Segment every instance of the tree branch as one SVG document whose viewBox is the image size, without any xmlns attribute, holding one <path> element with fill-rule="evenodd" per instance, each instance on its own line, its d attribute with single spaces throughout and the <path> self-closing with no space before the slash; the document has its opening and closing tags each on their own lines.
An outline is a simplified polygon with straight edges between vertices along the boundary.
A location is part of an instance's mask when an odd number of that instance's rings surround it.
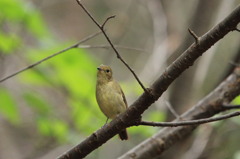
<svg viewBox="0 0 240 159">
<path fill-rule="evenodd" d="M 100 146 L 119 132 L 123 129 L 129 126 L 128 123 L 135 120 L 140 117 L 143 112 L 163 94 L 172 82 L 194 63 L 195 60 L 199 57 L 207 50 L 227 34 L 235 29 L 240 20 L 240 5 L 235 10 L 222 21 L 217 25 L 200 38 L 198 45 L 192 44 L 178 59 L 174 61 L 156 81 L 152 84 L 151 89 L 152 95 L 145 92 L 129 107 L 125 113 L 123 113 L 109 123 L 103 128 L 98 130 L 93 134 L 88 137 L 83 141 L 67 152 L 59 157 L 59 159 L 72 159 L 83 158 Z M 223 110 L 221 107 L 223 103 L 228 103 L 235 97 L 240 93 L 240 70 L 236 69 L 234 73 L 223 83 L 214 91 L 213 96 L 211 94 L 205 99 L 205 103 L 197 104 L 200 105 L 198 108 L 199 109 L 193 108 L 183 115 L 183 119 L 190 120 L 209 117 Z M 153 153 L 150 153 L 154 156 L 156 156 L 166 149 L 170 147 L 173 143 L 189 134 L 196 126 L 184 126 L 186 127 L 169 128 L 165 128 L 162 135 L 169 139 L 164 142 L 156 142 L 156 144 L 148 145 L 147 148 L 152 148 Z M 148 153 L 149 149 L 141 150 L 144 153 Z M 136 156 L 145 156 L 141 153 Z M 174 142 L 170 141 L 175 138 Z M 139 147 L 135 148 L 139 150 Z M 137 151 L 132 151 L 135 153 Z M 171 134 L 175 133 L 175 135 Z M 163 140 L 162 138 L 159 139 Z"/>
<path fill-rule="evenodd" d="M 43 62 L 48 60 L 54 57 L 71 49 L 76 48 L 81 44 L 93 38 L 102 33 L 100 30 L 99 32 L 97 32 L 88 36 L 85 38 L 81 40 L 75 44 L 64 49 L 49 56 L 45 58 L 30 65 L 16 72 L 1 79 L 0 78 L 0 83 L 5 81 L 6 80 L 19 74 L 20 73 L 32 68 L 42 63 Z"/>
<path fill-rule="evenodd" d="M 197 125 L 213 122 L 226 119 L 238 116 L 240 115 L 240 112 L 235 112 L 231 113 L 223 115 L 216 117 L 202 119 L 186 121 L 172 122 L 155 122 L 141 121 L 137 121 L 133 123 L 133 125 L 138 126 L 142 125 L 145 126 L 163 127 L 173 127 L 184 126 Z"/>
<path fill-rule="evenodd" d="M 80 6 L 90 18 L 102 32 L 108 42 L 116 54 L 118 59 L 128 68 L 138 82 L 139 84 L 146 93 L 150 93 L 151 92 L 147 90 L 149 89 L 146 89 L 136 74 L 133 70 L 123 59 L 120 55 L 119 53 L 106 33 L 104 29 L 104 27 L 108 20 L 109 20 L 115 17 L 116 16 L 111 16 L 106 19 L 102 25 L 99 24 L 91 14 L 85 7 L 81 2 L 81 0 L 76 0 L 77 2 Z"/>
</svg>

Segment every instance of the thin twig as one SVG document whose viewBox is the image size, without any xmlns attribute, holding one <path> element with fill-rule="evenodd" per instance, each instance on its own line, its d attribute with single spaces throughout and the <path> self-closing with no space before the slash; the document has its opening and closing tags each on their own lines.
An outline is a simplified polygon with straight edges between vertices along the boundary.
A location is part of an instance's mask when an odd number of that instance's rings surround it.
<svg viewBox="0 0 240 159">
<path fill-rule="evenodd" d="M 180 116 L 175 110 L 172 106 L 170 102 L 166 100 L 165 101 L 165 102 L 167 106 L 170 111 L 175 117 L 175 118 L 179 119 L 180 117 Z"/>
<path fill-rule="evenodd" d="M 236 105 L 226 104 L 221 106 L 226 110 L 235 109 L 240 109 L 240 105 Z"/>
<path fill-rule="evenodd" d="M 127 67 L 134 76 L 144 91 L 144 92 L 149 93 L 151 92 L 147 90 L 149 89 L 146 89 L 138 77 L 128 64 L 126 63 L 120 55 L 116 48 L 114 46 L 110 39 L 104 30 L 104 27 L 107 21 L 110 19 L 114 18 L 116 16 L 111 16 L 107 18 L 103 24 L 104 25 L 100 25 L 91 14 L 85 7 L 81 2 L 81 0 L 76 0 L 77 2 L 85 12 L 90 18 L 97 26 L 102 32 L 106 39 L 109 43 L 112 48 L 116 54 L 118 59 Z"/>
<path fill-rule="evenodd" d="M 196 45 L 197 44 L 199 44 L 199 38 L 189 27 L 188 29 L 189 33 L 194 37 Z"/>
<path fill-rule="evenodd" d="M 108 45 L 79 45 L 78 48 L 82 48 L 86 49 L 97 48 L 110 49 L 111 48 L 112 50 L 112 47 Z M 118 45 L 114 45 L 116 48 L 130 50 L 142 52 L 147 52 L 147 51 L 143 49 L 130 47 Z"/>
<path fill-rule="evenodd" d="M 240 32 L 240 29 L 236 28 L 234 29 L 239 32 Z"/>
<path fill-rule="evenodd" d="M 71 49 L 76 48 L 81 44 L 98 35 L 102 33 L 100 30 L 99 32 L 97 32 L 88 36 L 75 44 L 62 50 L 51 55 L 47 57 L 45 57 L 45 58 L 30 65 L 16 72 L 1 79 L 0 78 L 0 83 L 6 80 L 19 74 L 20 73 L 25 71 L 38 65 L 47 60 L 48 60 L 53 57 L 58 55 Z"/>
<path fill-rule="evenodd" d="M 230 61 L 229 64 L 234 65 L 232 66 L 239 67 L 240 65 L 240 64 L 233 61 Z"/>
<path fill-rule="evenodd" d="M 206 123 L 208 123 L 216 121 L 222 120 L 233 117 L 238 116 L 240 115 L 240 112 L 234 112 L 232 113 L 228 113 L 230 114 L 223 115 L 216 117 L 202 119 L 187 121 L 171 122 L 155 122 L 141 121 L 137 121 L 135 125 L 135 126 L 144 125 L 142 126 L 147 126 L 164 127 L 170 127 L 185 126 L 194 125 L 198 125 Z"/>
<path fill-rule="evenodd" d="M 111 19 L 117 17 L 114 15 L 109 17 L 108 17 L 101 26 L 101 28 L 104 28 L 105 24 Z"/>
</svg>

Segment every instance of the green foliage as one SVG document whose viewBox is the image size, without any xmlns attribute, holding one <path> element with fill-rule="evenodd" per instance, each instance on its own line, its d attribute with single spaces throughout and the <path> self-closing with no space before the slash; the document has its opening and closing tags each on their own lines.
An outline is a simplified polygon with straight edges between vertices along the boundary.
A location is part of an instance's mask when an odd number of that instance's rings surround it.
<svg viewBox="0 0 240 159">
<path fill-rule="evenodd" d="M 140 126 L 136 127 L 132 127 L 130 128 L 130 132 L 133 134 L 140 134 L 144 136 L 145 137 L 149 137 L 158 131 L 159 131 L 159 127 L 149 127 L 143 126 Z M 143 115 L 144 120 L 148 121 L 159 122 L 165 121 L 166 117 L 166 116 L 165 112 L 156 111 L 153 111 L 149 112 L 145 115 Z"/>
<path fill-rule="evenodd" d="M 13 34 L 8 34 L 2 33 L 0 30 L 0 51 L 5 54 L 12 53 L 21 43 L 21 42 L 20 38 Z"/>
<path fill-rule="evenodd" d="M 66 136 L 68 132 L 68 127 L 65 121 L 63 121 L 54 117 L 54 115 L 52 107 L 46 100 L 38 94 L 33 94 L 29 92 L 24 94 L 24 99 L 33 110 L 36 114 L 35 119 L 36 123 L 39 133 L 45 136 L 48 136 L 53 137 L 57 139 L 57 141 L 62 142 L 66 140 Z"/>
<path fill-rule="evenodd" d="M 27 71 L 21 75 L 21 81 L 25 83 L 25 84 L 44 87 L 53 87 L 59 89 L 59 91 L 63 91 L 67 92 L 67 96 L 66 100 L 71 109 L 70 113 L 72 118 L 72 122 L 76 128 L 78 130 L 82 133 L 88 134 L 94 131 L 102 126 L 104 122 L 98 123 L 94 121 L 99 120 L 98 115 L 93 115 L 93 113 L 100 112 L 97 107 L 95 96 L 96 70 L 97 65 L 93 58 L 84 50 L 76 49 L 72 49 L 45 62 L 30 71 Z M 60 50 L 69 46 L 69 44 L 57 45 L 56 46 L 52 43 L 48 49 L 30 50 L 27 52 L 26 56 L 29 60 L 33 62 L 38 61 Z M 28 93 L 25 97 L 28 103 L 31 103 L 32 107 L 36 110 L 38 110 L 38 113 L 49 112 L 47 104 L 43 102 L 45 99 L 39 99 L 35 96 Z M 44 129 L 44 126 L 41 126 L 41 130 L 46 133 L 48 129 Z M 44 120 L 44 123 L 48 121 L 49 120 Z M 105 116 L 103 119 L 105 120 Z M 32 104 L 37 103 L 39 104 Z"/>
<path fill-rule="evenodd" d="M 23 36 L 22 32 L 25 31 L 30 33 L 37 38 L 45 38 L 48 34 L 47 30 L 40 14 L 30 3 L 26 1 L 22 2 L 21 0 L 1 0 L 0 3 L 0 23 L 2 27 L 0 31 L 0 52 L 6 54 L 12 53 L 20 47 L 24 41 L 23 42 L 22 36 Z"/>
<path fill-rule="evenodd" d="M 240 96 L 236 97 L 232 102 L 232 104 L 239 105 L 240 105 Z"/>
<path fill-rule="evenodd" d="M 40 13 L 35 10 L 33 8 L 29 10 L 28 9 L 28 14 L 26 14 L 24 19 L 26 26 L 31 33 L 38 38 L 43 38 L 43 41 L 49 34 L 49 32 L 48 32 L 44 23 L 41 16 L 40 17 Z"/>
<path fill-rule="evenodd" d="M 89 53 L 82 49 L 72 49 L 48 60 L 18 76 L 23 84 L 28 86 L 22 93 L 22 97 L 31 110 L 36 114 L 32 122 L 35 122 L 40 134 L 56 138 L 60 142 L 65 141 L 71 131 L 76 130 L 84 134 L 88 135 L 104 125 L 106 118 L 100 111 L 97 105 L 95 98 L 96 70 L 97 65 L 94 57 L 90 56 Z M 45 25 L 39 12 L 27 1 L 22 2 L 21 0 L 0 0 L 0 24 L 8 26 L 6 29 L 0 31 L 0 52 L 7 55 L 16 51 L 19 47 L 24 45 L 24 57 L 29 64 L 34 63 L 59 51 L 71 45 L 70 43 L 66 43 L 62 44 L 57 41 L 53 41 Z M 58 111 L 55 106 L 49 103 L 47 96 L 43 96 L 40 92 L 36 91 L 38 88 L 58 90 L 65 93 L 66 107 L 70 108 L 68 113 L 73 127 L 70 129 L 64 118 L 62 118 L 57 115 Z M 0 90 L 0 111 L 10 122 L 17 123 L 20 119 L 16 105 L 10 94 L 4 90 Z M 127 96 L 131 94 L 138 94 L 143 93 L 137 82 L 132 83 L 122 83 L 123 88 Z M 151 135 L 159 129 L 156 128 L 135 127 L 130 129 L 131 134 L 139 134 L 147 136 Z M 29 48 L 32 46 L 25 45 L 22 36 L 22 32 L 23 32 L 35 40 L 39 48 Z M 164 118 L 162 113 L 149 113 L 147 119 L 155 121 L 160 121 Z M 130 89 L 129 85 L 133 86 Z M 33 93 L 33 87 L 35 91 Z"/>
<path fill-rule="evenodd" d="M 25 93 L 24 96 L 25 101 L 26 101 L 31 108 L 40 116 L 45 117 L 43 116 L 47 116 L 49 115 L 51 111 L 51 107 L 50 104 L 45 101 L 45 99 L 44 99 L 35 93 L 36 94 L 29 93 Z"/>
<path fill-rule="evenodd" d="M 36 69 L 35 70 L 31 69 L 31 70 L 26 71 L 22 77 L 21 75 L 21 80 L 26 83 L 37 86 L 50 86 L 49 81 L 47 81 L 47 79 L 45 75 L 40 71 Z"/>
<path fill-rule="evenodd" d="M 232 102 L 233 105 L 240 105 L 240 96 L 239 96 L 235 98 Z M 239 120 L 236 116 L 235 118 L 234 118 L 229 119 L 237 124 L 240 125 L 240 121 Z"/>
<path fill-rule="evenodd" d="M 15 102 L 11 95 L 7 90 L 3 89 L 0 88 L 0 113 L 8 120 L 12 123 L 15 124 L 19 124 L 20 120 L 20 118 L 18 110 Z"/>
<path fill-rule="evenodd" d="M 39 131 L 42 135 L 49 136 L 56 138 L 59 142 L 64 142 L 66 140 L 66 136 L 68 133 L 68 128 L 67 124 L 63 121 L 60 120 L 43 117 L 39 117 L 37 121 L 37 126 Z"/>
<path fill-rule="evenodd" d="M 0 23 L 6 23 L 10 25 L 11 25 L 12 28 L 19 27 L 26 27 L 26 30 L 30 31 L 33 35 L 39 38 L 47 35 L 47 30 L 40 14 L 36 8 L 30 3 L 26 1 L 22 2 L 21 0 L 1 0 L 0 3 L 1 12 L 0 15 Z M 11 31 L 9 30 L 8 30 L 9 32 Z"/>
</svg>

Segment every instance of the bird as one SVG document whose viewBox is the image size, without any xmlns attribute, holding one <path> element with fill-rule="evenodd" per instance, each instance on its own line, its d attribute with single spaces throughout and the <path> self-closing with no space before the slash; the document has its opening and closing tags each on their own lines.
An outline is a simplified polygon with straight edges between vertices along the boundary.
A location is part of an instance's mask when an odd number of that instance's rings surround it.
<svg viewBox="0 0 240 159">
<path fill-rule="evenodd" d="M 96 93 L 96 99 L 100 109 L 107 118 L 107 122 L 109 118 L 112 119 L 116 118 L 118 115 L 126 111 L 127 107 L 127 102 L 124 94 L 120 86 L 117 81 L 114 80 L 113 76 L 113 72 L 110 66 L 105 65 L 101 64 L 97 69 L 97 74 Z M 123 129 L 119 134 L 120 139 L 123 140 L 127 140 L 128 138 L 127 130 Z"/>
</svg>

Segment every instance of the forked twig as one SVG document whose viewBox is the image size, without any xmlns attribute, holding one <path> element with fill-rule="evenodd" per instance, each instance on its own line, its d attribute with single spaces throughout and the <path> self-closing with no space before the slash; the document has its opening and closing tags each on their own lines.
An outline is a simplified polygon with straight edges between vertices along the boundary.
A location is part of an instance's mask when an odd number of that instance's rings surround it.
<svg viewBox="0 0 240 159">
<path fill-rule="evenodd" d="M 194 37 L 196 45 L 197 44 L 199 44 L 199 38 L 189 27 L 188 29 L 189 33 Z"/>
<path fill-rule="evenodd" d="M 149 93 L 148 89 L 146 89 L 138 77 L 132 69 L 123 59 L 120 55 L 119 53 L 106 33 L 104 30 L 104 27 L 109 20 L 115 17 L 116 16 L 111 16 L 106 19 L 102 25 L 99 24 L 91 14 L 85 7 L 81 2 L 81 0 L 76 0 L 77 2 L 80 6 L 90 18 L 97 26 L 102 32 L 106 39 L 109 43 L 112 48 L 116 54 L 117 55 L 117 59 L 118 57 L 122 63 L 123 61 L 123 63 L 130 71 L 134 76 L 144 91 L 144 92 Z"/>
<path fill-rule="evenodd" d="M 236 28 L 234 29 L 239 32 L 240 32 L 240 29 Z"/>
<path fill-rule="evenodd" d="M 111 19 L 117 17 L 114 15 L 109 17 L 108 17 L 101 26 L 101 28 L 104 28 L 105 24 Z"/>
</svg>

